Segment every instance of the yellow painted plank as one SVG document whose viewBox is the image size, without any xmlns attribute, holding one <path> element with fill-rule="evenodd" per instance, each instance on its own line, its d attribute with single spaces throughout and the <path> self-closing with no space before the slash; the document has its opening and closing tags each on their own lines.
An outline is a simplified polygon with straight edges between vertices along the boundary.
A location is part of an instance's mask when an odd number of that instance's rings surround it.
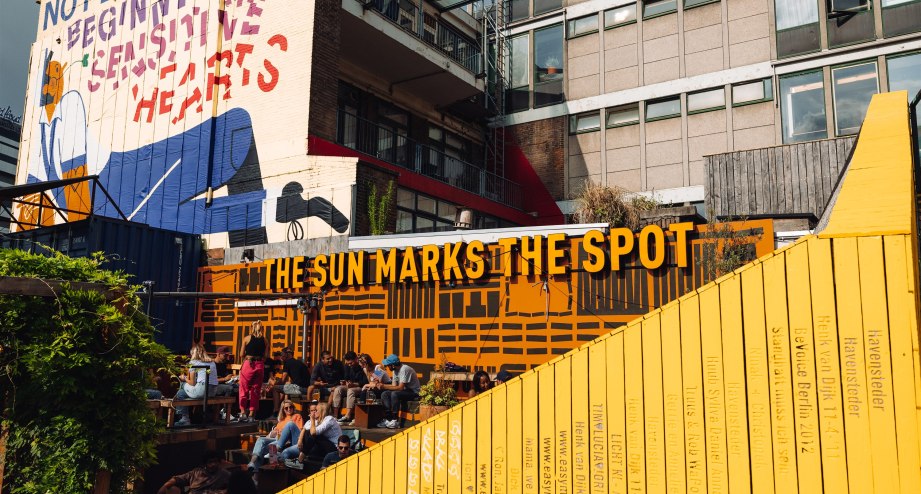
<svg viewBox="0 0 921 494">
<path fill-rule="evenodd" d="M 449 432 L 448 413 L 441 413 L 435 421 L 434 430 L 435 435 L 434 444 L 434 477 L 433 490 L 437 493 L 447 493 L 447 488 L 448 466 L 449 444 Z"/>
<path fill-rule="evenodd" d="M 383 448 L 381 447 L 373 447 L 369 449 L 370 462 L 369 473 L 369 492 L 374 493 L 380 493 L 384 489 L 382 484 L 383 478 L 382 462 Z"/>
<path fill-rule="evenodd" d="M 836 236 L 899 233 L 907 234 L 911 232 L 914 219 L 911 205 L 914 200 L 911 156 L 910 129 L 904 91 L 874 95 L 870 104 L 840 192 L 833 206 L 828 226 L 821 232 L 821 236 Z"/>
<path fill-rule="evenodd" d="M 664 494 L 666 487 L 666 481 L 664 407 L 662 376 L 661 334 L 659 313 L 654 313 L 642 321 L 641 337 L 642 351 L 643 379 L 646 467 L 647 491 L 651 494 Z"/>
<path fill-rule="evenodd" d="M 508 492 L 508 466 L 507 462 L 509 450 L 507 444 L 507 419 L 509 412 L 507 405 L 507 390 L 504 386 L 492 391 L 490 395 L 492 403 L 491 422 L 492 431 L 491 436 L 491 464 L 492 468 L 491 479 L 492 483 L 491 492 L 501 494 Z M 510 416 L 514 418 L 518 416 L 518 409 Z"/>
<path fill-rule="evenodd" d="M 874 489 L 878 492 L 897 492 L 899 488 L 899 474 L 892 393 L 892 376 L 882 243 L 881 237 L 860 237 L 858 241 L 858 260 L 860 268 L 860 284 L 864 331 L 864 349 L 866 353 L 866 366 L 868 381 L 871 449 L 873 457 Z"/>
<path fill-rule="evenodd" d="M 556 492 L 562 494 L 572 493 L 572 423 L 571 412 L 572 404 L 570 400 L 557 398 L 553 400 L 555 406 L 554 415 L 555 430 L 556 480 Z M 554 364 L 554 385 L 556 396 L 566 397 L 572 394 L 571 378 L 571 358 L 563 358 Z"/>
<path fill-rule="evenodd" d="M 608 370 L 605 349 L 607 345 L 603 342 L 599 342 L 588 347 L 588 373 L 590 377 L 588 393 L 589 407 L 589 426 L 590 456 L 589 465 L 591 488 L 591 492 L 597 494 L 608 494 L 607 445 L 609 428 L 607 417 L 608 402 L 607 393 L 607 376 Z"/>
<path fill-rule="evenodd" d="M 608 453 L 609 491 L 613 494 L 622 494 L 627 492 L 626 422 L 625 409 L 625 374 L 624 337 L 623 333 L 618 333 L 605 340 L 607 369 L 607 378 L 608 422 L 609 426 Z"/>
<path fill-rule="evenodd" d="M 589 418 L 589 375 L 588 371 L 589 363 L 589 352 L 585 347 L 571 354 L 571 383 L 572 443 L 572 480 L 574 493 L 588 494 L 590 487 L 590 444 L 589 437 L 590 433 Z"/>
<path fill-rule="evenodd" d="M 508 412 L 506 419 L 506 434 L 508 474 L 507 481 L 509 492 L 523 492 L 523 483 L 522 462 L 524 445 L 522 435 L 522 380 L 516 379 L 505 385 L 506 391 L 506 405 Z"/>
<path fill-rule="evenodd" d="M 522 418 L 521 422 L 523 447 L 522 456 L 523 494 L 535 494 L 540 491 L 540 485 L 542 481 L 542 473 L 540 469 L 539 405 L 539 389 L 538 382 L 539 376 L 536 371 L 531 371 L 522 376 Z"/>
<path fill-rule="evenodd" d="M 307 492 L 316 493 L 320 493 L 327 492 L 325 489 L 326 485 L 325 480 L 325 471 L 324 473 L 315 475 L 313 477 L 313 483 L 311 491 Z"/>
<path fill-rule="evenodd" d="M 464 404 L 463 409 L 462 449 L 461 458 L 462 463 L 461 480 L 461 491 L 464 493 L 473 492 L 476 488 L 476 466 L 477 444 L 477 402 L 474 400 Z"/>
<path fill-rule="evenodd" d="M 431 494 L 434 490 L 434 473 L 435 451 L 434 439 L 435 433 L 433 420 L 427 420 L 416 429 L 420 429 L 420 487 L 419 491 L 423 494 Z"/>
<path fill-rule="evenodd" d="M 814 238 L 809 239 L 807 244 L 809 260 L 809 274 L 811 285 L 813 331 L 815 353 L 821 452 L 824 488 L 826 492 L 843 493 L 848 492 L 848 478 L 843 416 L 837 324 L 837 317 L 834 294 L 835 288 L 832 267 L 831 240 Z"/>
<path fill-rule="evenodd" d="M 699 291 L 701 331 L 701 349 L 703 366 L 704 402 L 708 475 L 708 491 L 715 494 L 728 492 L 728 464 L 726 440 L 725 395 L 724 391 L 725 383 L 723 372 L 722 343 L 720 313 L 719 291 L 716 286 L 711 285 Z"/>
<path fill-rule="evenodd" d="M 447 478 L 447 494 L 461 494 L 463 491 L 461 479 L 463 467 L 462 458 L 463 449 L 462 448 L 464 435 L 463 432 L 465 428 L 463 420 L 464 410 L 470 406 L 464 406 L 462 407 L 454 407 L 448 414 L 448 455 Z"/>
<path fill-rule="evenodd" d="M 406 447 L 407 447 L 405 459 L 406 470 L 406 490 L 407 494 L 421 494 L 421 431 L 417 426 L 406 430 L 404 434 L 406 438 Z"/>
<path fill-rule="evenodd" d="M 752 492 L 756 494 L 774 494 L 773 451 L 771 433 L 771 396 L 769 382 L 764 304 L 763 267 L 760 263 L 741 273 L 741 290 L 743 309 L 743 324 L 748 412 L 748 420 L 752 485 Z"/>
<path fill-rule="evenodd" d="M 685 454 L 687 491 L 697 493 L 707 492 L 707 466 L 705 421 L 700 334 L 700 321 L 699 298 L 690 296 L 679 303 L 681 330 L 681 354 L 685 439 Z"/>
<path fill-rule="evenodd" d="M 790 352 L 791 351 L 787 307 L 785 261 L 783 256 L 775 256 L 763 262 L 764 284 L 764 302 L 765 322 L 767 329 L 768 371 L 770 388 L 775 485 L 776 493 L 797 493 L 798 487 L 794 417 L 792 398 L 793 394 Z"/>
<path fill-rule="evenodd" d="M 344 464 L 346 472 L 346 488 L 345 492 L 349 492 L 352 493 L 357 492 L 358 486 L 358 460 L 355 456 L 346 461 L 342 462 Z"/>
<path fill-rule="evenodd" d="M 660 320 L 661 328 L 662 374 L 664 409 L 666 476 L 667 487 L 669 492 L 687 492 L 686 482 L 685 441 L 683 411 L 683 388 L 680 320 L 680 306 L 674 302 L 663 309 Z"/>
<path fill-rule="evenodd" d="M 539 456 L 539 465 L 540 475 L 539 488 L 541 494 L 550 494 L 556 492 L 556 463 L 555 452 L 556 432 L 554 414 L 556 406 L 555 399 L 555 381 L 553 365 L 539 367 L 537 374 L 540 405 L 538 412 Z"/>
<path fill-rule="evenodd" d="M 407 485 L 408 474 L 407 461 L 408 444 L 407 442 L 408 436 L 405 432 L 394 437 L 394 445 L 393 449 L 394 461 L 394 467 L 393 488 L 394 494 L 400 494 L 408 492 Z"/>
<path fill-rule="evenodd" d="M 839 343 L 844 401 L 844 416 L 849 488 L 852 493 L 872 492 L 873 488 L 872 470 L 873 460 L 871 456 L 870 439 L 869 411 L 863 340 L 863 331 L 860 288 L 860 272 L 858 266 L 856 239 L 852 238 L 833 239 L 834 270 Z"/>
<path fill-rule="evenodd" d="M 380 480 L 381 488 L 379 492 L 386 494 L 394 494 L 395 484 L 394 476 L 395 474 L 395 441 L 391 440 L 385 440 L 378 446 L 381 451 L 380 457 L 381 467 L 381 473 Z"/>
<path fill-rule="evenodd" d="M 476 456 L 476 492 L 479 494 L 489 494 L 492 490 L 491 480 L 492 466 L 492 445 L 491 441 L 492 435 L 493 416 L 492 405 L 492 394 L 488 393 L 477 397 L 476 403 L 477 407 L 477 433 Z"/>
<path fill-rule="evenodd" d="M 921 456 L 919 452 L 918 412 L 915 408 L 915 390 L 921 374 L 914 367 L 911 332 L 915 329 L 914 318 L 916 307 L 913 306 L 914 298 L 910 288 L 914 275 L 916 260 L 906 256 L 910 251 L 908 239 L 904 236 L 888 236 L 883 239 L 884 245 L 886 277 L 886 291 L 888 299 L 895 416 L 898 440 L 899 467 L 901 492 L 921 492 Z"/>
<path fill-rule="evenodd" d="M 645 461 L 646 457 L 645 444 L 642 348 L 642 336 L 640 324 L 626 326 L 624 333 L 625 398 L 627 445 L 626 449 L 627 459 L 627 485 L 630 492 L 646 493 L 646 480 Z"/>
<path fill-rule="evenodd" d="M 357 477 L 357 485 L 355 491 L 358 494 L 371 494 L 370 483 L 371 457 L 369 452 L 361 452 L 355 459 L 357 462 L 357 468 L 358 472 Z M 375 494 L 378 492 L 374 491 Z"/>
<path fill-rule="evenodd" d="M 789 320 L 791 339 L 791 360 L 794 395 L 794 419 L 796 430 L 797 461 L 800 491 L 805 493 L 822 492 L 822 468 L 819 431 L 818 404 L 816 389 L 815 366 L 815 353 L 812 323 L 812 315 L 808 255 L 808 244 L 801 244 L 785 251 L 787 282 Z"/>
<path fill-rule="evenodd" d="M 749 466 L 750 450 L 748 434 L 746 388 L 745 373 L 745 354 L 742 321 L 741 284 L 741 277 L 736 275 L 719 284 L 723 366 L 725 385 L 727 460 L 729 472 L 729 484 L 731 492 L 738 492 L 750 489 L 751 483 L 751 474 Z"/>
<path fill-rule="evenodd" d="M 308 478 L 301 484 L 297 488 L 292 490 L 293 492 L 298 493 L 305 493 L 309 494 L 314 492 L 314 482 L 313 478 Z"/>
<path fill-rule="evenodd" d="M 335 482 L 332 488 L 328 485 L 329 477 L 327 480 L 327 488 L 332 492 L 349 492 L 348 487 L 349 476 L 348 473 L 348 465 L 354 462 L 340 462 L 328 468 L 333 470 L 332 474 Z"/>
</svg>

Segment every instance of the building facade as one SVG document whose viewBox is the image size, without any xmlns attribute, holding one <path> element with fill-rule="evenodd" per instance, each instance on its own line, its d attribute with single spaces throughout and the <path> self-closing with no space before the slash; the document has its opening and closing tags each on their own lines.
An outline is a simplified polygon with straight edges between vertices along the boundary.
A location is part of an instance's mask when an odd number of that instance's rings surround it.
<svg viewBox="0 0 921 494">
<path fill-rule="evenodd" d="M 17 122 L 18 118 L 11 115 L 6 115 L 7 112 L 0 116 L 0 187 L 4 187 L 14 185 L 15 181 L 21 127 L 19 123 Z M 11 207 L 10 203 L 4 202 L 0 210 L 0 232 L 9 232 L 10 224 L 10 218 L 7 212 Z M 2 209 L 4 206 L 6 210 Z"/>
</svg>

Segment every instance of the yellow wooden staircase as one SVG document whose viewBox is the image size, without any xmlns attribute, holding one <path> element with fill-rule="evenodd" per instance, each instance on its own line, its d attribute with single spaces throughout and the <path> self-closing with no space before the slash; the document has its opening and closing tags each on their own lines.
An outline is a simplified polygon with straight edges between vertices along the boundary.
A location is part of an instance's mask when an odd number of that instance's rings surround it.
<svg viewBox="0 0 921 494">
<path fill-rule="evenodd" d="M 495 389 L 401 433 L 282 492 L 291 493 L 605 493 L 610 492 L 921 493 L 921 408 L 921 362 L 919 358 L 918 252 L 906 93 L 875 95 L 849 166 L 821 231 L 773 253 Z"/>
</svg>

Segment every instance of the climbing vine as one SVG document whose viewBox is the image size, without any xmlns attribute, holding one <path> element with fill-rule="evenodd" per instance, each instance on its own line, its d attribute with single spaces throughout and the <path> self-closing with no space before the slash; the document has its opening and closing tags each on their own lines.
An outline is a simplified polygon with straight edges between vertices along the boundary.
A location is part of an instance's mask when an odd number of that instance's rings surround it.
<svg viewBox="0 0 921 494">
<path fill-rule="evenodd" d="M 368 215 L 371 235 L 381 235 L 386 233 L 388 221 L 392 209 L 394 192 L 394 181 L 390 180 L 385 191 L 380 195 L 376 184 L 371 183 L 371 189 L 368 200 Z"/>
<path fill-rule="evenodd" d="M 156 436 L 161 429 L 146 404 L 145 388 L 152 386 L 147 370 L 171 367 L 170 351 L 154 341 L 154 331 L 124 273 L 102 270 L 105 260 L 100 254 L 89 258 L 70 258 L 60 254 L 44 256 L 0 248 L 0 276 L 97 283 L 106 286 L 116 297 L 108 302 L 103 292 L 65 288 L 55 297 L 0 295 L 0 395 L 3 410 L 1 439 L 5 440 L 4 489 L 12 493 L 90 492 L 100 471 L 110 473 L 111 492 L 125 492 L 129 482 L 138 477 L 142 469 L 156 461 Z"/>
</svg>

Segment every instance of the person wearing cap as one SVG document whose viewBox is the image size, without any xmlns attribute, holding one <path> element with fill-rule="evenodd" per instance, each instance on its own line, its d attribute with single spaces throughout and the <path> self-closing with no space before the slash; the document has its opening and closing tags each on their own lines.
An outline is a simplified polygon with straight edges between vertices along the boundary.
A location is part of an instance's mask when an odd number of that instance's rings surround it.
<svg viewBox="0 0 921 494">
<path fill-rule="evenodd" d="M 514 377 L 509 371 L 503 369 L 498 372 L 494 380 L 494 387 L 499 385 L 508 381 Z"/>
<path fill-rule="evenodd" d="M 392 384 L 375 383 L 375 389 L 382 390 L 381 398 L 385 411 L 385 418 L 376 426 L 394 429 L 400 427 L 399 420 L 399 412 L 403 403 L 417 399 L 421 386 L 416 371 L 407 365 L 401 363 L 398 356 L 391 353 L 381 363 L 393 373 Z"/>
</svg>

